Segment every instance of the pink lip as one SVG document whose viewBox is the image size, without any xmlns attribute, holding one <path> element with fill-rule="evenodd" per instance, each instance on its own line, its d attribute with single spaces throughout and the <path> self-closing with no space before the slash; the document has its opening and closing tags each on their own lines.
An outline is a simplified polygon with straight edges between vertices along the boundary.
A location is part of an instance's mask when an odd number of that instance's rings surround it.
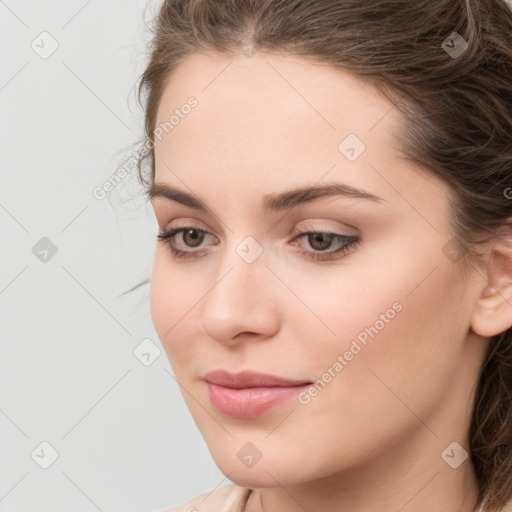
<svg viewBox="0 0 512 512">
<path fill-rule="evenodd" d="M 299 380 L 287 379 L 274 375 L 247 370 L 236 373 L 232 373 L 223 369 L 217 369 L 207 373 L 202 377 L 205 381 L 222 386 L 236 389 L 262 386 L 269 387 L 279 386 L 284 387 L 290 387 L 305 384 L 309 384 L 312 382 L 305 380 Z"/>
<path fill-rule="evenodd" d="M 216 409 L 220 412 L 231 417 L 240 418 L 251 418 L 256 417 L 273 408 L 286 400 L 291 398 L 311 385 L 310 381 L 285 379 L 277 376 L 249 371 L 244 371 L 234 374 L 221 369 L 209 372 L 202 377 L 207 382 L 209 398 Z"/>
</svg>

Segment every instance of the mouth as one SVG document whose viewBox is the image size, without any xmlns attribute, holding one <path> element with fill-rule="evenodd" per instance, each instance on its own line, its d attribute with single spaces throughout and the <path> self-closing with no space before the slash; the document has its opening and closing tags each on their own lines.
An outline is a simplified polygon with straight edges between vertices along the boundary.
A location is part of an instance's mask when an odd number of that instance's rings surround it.
<svg viewBox="0 0 512 512">
<path fill-rule="evenodd" d="M 312 381 L 289 379 L 273 375 L 249 371 L 245 371 L 234 374 L 224 370 L 215 370 L 206 374 L 203 378 L 207 385 L 209 398 L 212 404 L 220 413 L 233 418 L 254 418 L 274 408 L 292 398 L 312 385 Z"/>
<path fill-rule="evenodd" d="M 208 372 L 203 376 L 203 380 L 216 385 L 237 389 L 259 387 L 290 387 L 299 386 L 312 383 L 311 381 L 305 380 L 289 379 L 274 375 L 247 370 L 236 373 L 232 373 L 223 369 L 218 369 Z"/>
</svg>

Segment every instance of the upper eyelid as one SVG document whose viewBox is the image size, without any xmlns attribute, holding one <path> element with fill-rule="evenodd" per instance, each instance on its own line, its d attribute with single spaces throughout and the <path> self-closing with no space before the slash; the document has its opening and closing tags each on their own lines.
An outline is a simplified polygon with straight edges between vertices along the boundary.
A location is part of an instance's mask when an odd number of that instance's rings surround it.
<svg viewBox="0 0 512 512">
<path fill-rule="evenodd" d="M 349 199 L 338 195 L 328 195 L 314 198 L 297 206 L 290 207 L 287 213 L 291 213 L 291 210 L 298 211 L 303 220 L 310 217 L 314 218 L 319 214 L 316 222 L 323 222 L 328 221 L 330 216 L 345 215 L 348 213 L 349 218 L 357 218 L 351 208 L 357 205 L 348 205 L 348 212 L 343 209 L 331 208 L 330 203 L 322 204 L 318 204 L 329 200 L 338 199 Z M 215 231 L 222 235 L 226 233 L 225 228 L 233 234 L 233 229 L 207 208 L 205 214 L 209 225 L 213 219 Z M 356 226 L 341 220 L 337 221 L 333 218 L 330 219 L 343 225 L 345 227 L 336 228 L 332 231 L 328 228 L 323 228 L 315 231 L 333 232 L 334 233 L 339 229 L 343 230 L 347 229 L 356 235 L 359 235 L 359 230 Z M 164 218 L 169 215 L 169 212 L 163 203 L 157 207 L 154 203 L 153 206 L 157 219 L 160 215 Z M 191 224 L 198 222 L 202 224 L 202 221 L 196 221 L 193 213 L 191 217 L 186 213 L 179 214 L 176 212 L 171 215 L 176 218 L 188 218 Z M 165 196 L 157 194 L 153 199 L 164 199 L 166 203 L 174 204 L 179 207 L 180 201 L 171 200 L 167 201 Z M 209 228 L 196 227 L 210 233 Z M 272 228 L 281 221 L 276 222 L 272 221 Z M 374 205 L 380 201 L 372 201 Z M 190 208 L 190 205 L 185 205 L 185 208 Z M 202 214 L 197 217 L 202 219 Z M 188 223 L 183 225 L 188 227 Z M 277 210 L 276 214 L 281 213 Z M 207 218 L 211 215 L 212 219 Z"/>
<path fill-rule="evenodd" d="M 336 229 L 324 228 L 315 228 L 311 227 L 309 228 L 304 228 L 302 229 L 294 228 L 292 235 L 301 235 L 311 233 L 321 233 L 337 235 L 346 236 L 357 236 L 352 234 L 346 233 L 339 233 Z M 218 238 L 218 237 L 209 231 L 208 229 L 202 228 L 193 224 L 189 224 L 181 226 L 175 226 L 171 228 L 165 228 L 159 229 L 159 233 L 165 234 L 171 232 L 177 233 L 189 229 L 195 229 L 197 230 Z"/>
<path fill-rule="evenodd" d="M 335 221 L 339 224 L 343 224 L 344 227 L 319 227 L 303 228 L 299 229 L 294 226 L 293 232 L 300 232 L 302 233 L 306 231 L 319 232 L 338 234 L 344 234 L 351 237 L 351 233 L 344 233 L 344 230 L 352 231 L 354 235 L 359 235 L 359 229 L 355 226 L 345 222 Z M 203 222 L 190 218 L 190 220 L 185 217 L 186 220 L 182 220 L 179 225 L 174 226 L 171 228 L 167 228 L 167 226 L 170 222 L 164 224 L 164 227 L 159 229 L 163 232 L 174 229 L 181 229 L 192 228 L 207 232 L 208 233 L 213 235 L 209 229 L 198 226 Z M 314 224 L 331 221 L 332 223 L 333 219 L 319 217 L 313 220 L 306 220 L 305 222 L 313 223 Z M 340 229 L 342 233 L 337 233 Z M 304 219 L 300 221 L 304 223 Z"/>
<path fill-rule="evenodd" d="M 292 242 L 308 234 L 315 233 L 320 233 L 333 235 L 334 237 L 341 238 L 351 239 L 355 240 L 360 239 L 360 236 L 346 233 L 340 233 L 326 229 L 316 229 L 311 228 L 307 229 L 297 229 L 293 231 L 293 235 Z M 218 239 L 218 237 L 207 230 L 193 225 L 186 225 L 182 226 L 177 226 L 172 228 L 160 230 L 159 234 L 164 236 L 170 233 L 173 234 L 166 238 L 172 238 L 180 234 L 182 234 L 188 229 L 195 229 L 206 234 L 207 235 Z M 190 247 L 187 252 L 199 252 L 191 248 Z"/>
<path fill-rule="evenodd" d="M 163 237 L 169 239 L 176 237 L 176 236 L 184 233 L 188 229 L 195 229 L 206 234 L 207 235 L 214 238 L 218 238 L 217 236 L 208 231 L 208 230 L 191 225 L 186 226 L 179 226 L 171 228 L 166 228 L 159 230 L 158 237 Z M 196 251 L 190 250 L 189 252 L 198 252 Z M 172 233 L 172 235 L 169 234 Z"/>
</svg>

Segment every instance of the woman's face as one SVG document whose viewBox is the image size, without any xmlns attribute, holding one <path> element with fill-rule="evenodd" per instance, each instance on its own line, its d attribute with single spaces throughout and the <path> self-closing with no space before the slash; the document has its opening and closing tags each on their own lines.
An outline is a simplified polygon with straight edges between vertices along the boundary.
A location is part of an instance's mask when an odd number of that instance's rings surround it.
<svg viewBox="0 0 512 512">
<path fill-rule="evenodd" d="M 377 92 L 347 72 L 285 56 L 269 55 L 235 59 L 213 54 L 192 57 L 180 66 L 167 85 L 157 113 L 156 184 L 164 186 L 153 189 L 152 204 L 161 230 L 188 228 L 157 244 L 151 283 L 152 318 L 187 404 L 219 468 L 238 485 L 267 487 L 309 481 L 349 470 L 387 467 L 409 460 L 449 469 L 441 454 L 454 441 L 464 446 L 471 411 L 469 406 L 484 347 L 469 329 L 477 280 L 463 279 L 449 224 L 449 189 L 444 183 L 402 159 L 392 140 L 402 123 L 398 111 Z M 233 373 L 250 370 L 310 384 L 286 390 L 289 397 L 270 403 L 279 393 L 217 389 L 212 401 L 204 374 L 218 368 Z M 186 255 L 174 257 L 169 244 Z"/>
</svg>

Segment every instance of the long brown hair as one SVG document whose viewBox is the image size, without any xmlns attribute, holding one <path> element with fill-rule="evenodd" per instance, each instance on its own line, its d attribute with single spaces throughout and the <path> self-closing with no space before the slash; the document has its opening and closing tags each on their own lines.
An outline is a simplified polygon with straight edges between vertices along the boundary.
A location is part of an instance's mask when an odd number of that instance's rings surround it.
<svg viewBox="0 0 512 512">
<path fill-rule="evenodd" d="M 478 245 L 498 237 L 512 212 L 512 187 L 512 152 L 512 10 L 504 0 L 165 0 L 155 16 L 149 62 L 139 81 L 139 101 L 145 92 L 145 139 L 151 149 L 140 156 L 137 175 L 144 186 L 150 185 L 155 176 L 154 155 L 156 113 L 167 80 L 187 57 L 196 53 L 219 52 L 234 57 L 261 51 L 296 56 L 348 70 L 375 86 L 404 116 L 403 130 L 397 137 L 398 146 L 406 158 L 442 178 L 455 192 L 456 201 L 451 205 L 451 218 L 464 269 L 468 269 L 472 258 L 479 258 Z M 485 499 L 486 511 L 499 511 L 512 497 L 512 328 L 491 339 L 478 383 L 470 427 L 470 453 L 480 485 L 479 505 Z M 144 168 L 149 162 L 149 177 L 144 176 Z"/>
</svg>

